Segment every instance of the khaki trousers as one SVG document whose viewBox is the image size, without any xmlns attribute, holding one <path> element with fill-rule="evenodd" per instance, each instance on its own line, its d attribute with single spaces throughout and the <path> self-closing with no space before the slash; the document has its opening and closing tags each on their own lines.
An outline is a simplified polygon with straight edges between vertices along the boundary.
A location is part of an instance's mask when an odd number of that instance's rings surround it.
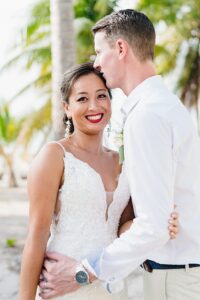
<svg viewBox="0 0 200 300">
<path fill-rule="evenodd" d="M 151 273 L 144 270 L 143 278 L 144 282 L 144 300 L 200 300 L 200 267 L 195 267 L 193 268 L 178 269 L 166 270 L 155 270 Z"/>
</svg>

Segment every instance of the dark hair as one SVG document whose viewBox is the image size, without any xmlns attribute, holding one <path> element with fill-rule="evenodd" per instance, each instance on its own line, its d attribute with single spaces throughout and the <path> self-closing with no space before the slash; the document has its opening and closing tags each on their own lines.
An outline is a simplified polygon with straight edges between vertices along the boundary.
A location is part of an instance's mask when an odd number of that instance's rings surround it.
<svg viewBox="0 0 200 300">
<path fill-rule="evenodd" d="M 110 14 L 106 16 L 97 22 L 92 29 L 93 33 L 95 34 L 100 31 L 105 32 L 105 36 L 108 41 L 111 45 L 119 38 L 122 38 L 127 41 L 130 46 L 131 46 L 134 53 L 142 62 L 148 59 L 153 59 L 154 55 L 155 39 L 155 30 L 153 25 L 146 15 L 141 12 L 136 11 L 132 9 L 124 9 Z"/>
<path fill-rule="evenodd" d="M 65 102 L 69 103 L 69 98 L 71 94 L 72 88 L 75 82 L 82 76 L 90 74 L 94 74 L 101 79 L 103 83 L 108 91 L 110 98 L 112 98 L 111 92 L 109 88 L 107 87 L 106 82 L 104 78 L 100 72 L 93 67 L 93 63 L 91 62 L 87 62 L 89 63 L 84 63 L 80 65 L 74 67 L 68 71 L 64 73 L 63 79 L 61 85 L 60 92 L 61 90 L 61 100 Z M 63 121 L 65 125 L 68 120 L 69 120 L 71 124 L 70 129 L 70 134 L 74 132 L 74 127 L 72 119 L 68 119 L 67 115 L 65 113 L 64 116 Z"/>
</svg>

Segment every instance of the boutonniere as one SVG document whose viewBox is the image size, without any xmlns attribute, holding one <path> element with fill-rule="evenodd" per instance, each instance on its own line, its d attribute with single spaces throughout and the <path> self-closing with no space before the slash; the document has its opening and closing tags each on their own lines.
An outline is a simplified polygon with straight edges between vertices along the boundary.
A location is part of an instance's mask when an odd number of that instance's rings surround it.
<svg viewBox="0 0 200 300">
<path fill-rule="evenodd" d="M 119 162 L 120 164 L 123 163 L 124 159 L 124 143 L 123 134 L 123 130 L 120 132 L 118 132 L 115 134 L 114 141 L 115 144 L 118 149 L 119 155 Z"/>
</svg>

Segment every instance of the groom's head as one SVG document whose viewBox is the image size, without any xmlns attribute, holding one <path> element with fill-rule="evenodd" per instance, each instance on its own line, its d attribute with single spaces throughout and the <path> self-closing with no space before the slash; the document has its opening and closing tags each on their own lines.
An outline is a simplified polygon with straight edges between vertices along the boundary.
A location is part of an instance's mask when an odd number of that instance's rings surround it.
<svg viewBox="0 0 200 300">
<path fill-rule="evenodd" d="M 155 31 L 152 23 L 143 13 L 130 9 L 124 9 L 113 13 L 105 17 L 96 23 L 96 25 L 92 28 L 95 38 L 95 49 L 97 56 L 94 65 L 97 68 L 101 71 L 106 79 L 108 86 L 112 88 L 119 87 L 124 75 L 119 73 L 125 72 L 125 64 L 128 66 L 131 52 L 136 62 L 143 63 L 147 61 L 152 61 L 154 56 L 155 38 Z"/>
<path fill-rule="evenodd" d="M 149 59 L 153 59 L 154 55 L 155 39 L 155 31 L 153 25 L 146 15 L 140 12 L 136 11 L 132 9 L 125 9 L 113 13 L 103 18 L 99 21 L 96 24 L 92 29 L 93 33 L 96 35 L 97 32 L 103 32 L 104 36 L 111 46 L 115 44 L 118 39 L 124 39 L 131 47 L 135 55 L 142 61 Z"/>
</svg>

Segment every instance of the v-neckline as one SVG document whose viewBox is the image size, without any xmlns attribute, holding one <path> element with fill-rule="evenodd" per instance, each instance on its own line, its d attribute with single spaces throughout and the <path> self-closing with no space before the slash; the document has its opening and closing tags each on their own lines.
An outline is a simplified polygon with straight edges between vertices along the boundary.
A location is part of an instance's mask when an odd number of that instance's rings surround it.
<svg viewBox="0 0 200 300">
<path fill-rule="evenodd" d="M 65 150 L 65 154 L 70 155 L 76 160 L 80 162 L 85 165 L 97 175 L 100 180 L 101 184 L 103 188 L 103 190 L 105 194 L 108 193 L 113 193 L 113 201 L 114 199 L 114 195 L 117 190 L 119 186 L 120 180 L 123 170 L 123 165 L 121 170 L 120 174 L 119 172 L 116 188 L 112 191 L 107 191 L 105 188 L 105 186 L 103 180 L 101 176 L 94 168 L 90 166 L 90 164 L 76 157 L 73 153 L 66 151 Z"/>
<path fill-rule="evenodd" d="M 65 150 L 65 158 L 67 154 L 68 155 L 70 156 L 75 160 L 81 163 L 85 166 L 95 174 L 99 180 L 100 185 L 101 183 L 102 190 L 104 193 L 104 197 L 105 213 L 105 221 L 107 225 L 109 221 L 110 211 L 111 211 L 114 204 L 116 201 L 114 200 L 119 198 L 115 197 L 115 194 L 119 188 L 121 180 L 121 176 L 123 172 L 123 165 L 120 173 L 118 176 L 117 184 L 115 189 L 112 191 L 106 191 L 104 184 L 104 183 L 100 174 L 86 162 L 78 158 L 72 153 Z M 108 193 L 112 193 L 113 194 L 113 198 L 112 202 L 108 205 L 107 202 L 107 195 Z"/>
</svg>

